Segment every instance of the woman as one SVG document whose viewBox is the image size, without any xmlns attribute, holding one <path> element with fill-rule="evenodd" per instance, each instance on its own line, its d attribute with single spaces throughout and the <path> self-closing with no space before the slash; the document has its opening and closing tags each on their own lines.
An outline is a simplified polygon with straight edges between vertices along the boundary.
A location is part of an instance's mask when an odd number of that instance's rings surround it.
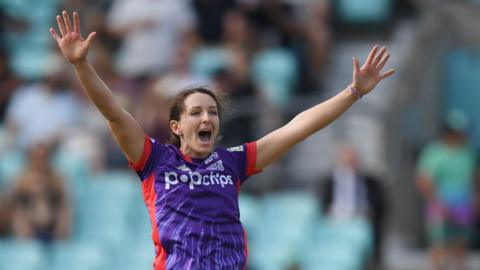
<svg viewBox="0 0 480 270">
<path fill-rule="evenodd" d="M 49 32 L 57 42 L 64 56 L 72 65 L 87 95 L 105 118 L 117 143 L 141 178 L 145 201 L 151 218 L 156 255 L 153 269 L 244 269 L 246 261 L 247 250 L 244 232 L 239 220 L 238 193 L 241 184 L 251 175 L 261 170 L 282 156 L 296 144 L 322 128 L 337 118 L 358 99 L 372 90 L 378 82 L 394 73 L 393 69 L 381 74 L 380 72 L 390 56 L 383 47 L 380 52 L 376 46 L 371 51 L 365 64 L 360 68 L 358 60 L 353 58 L 354 73 L 352 84 L 336 96 L 296 116 L 291 122 L 256 141 L 232 148 L 214 147 L 219 132 L 220 105 L 214 93 L 205 89 L 191 89 L 181 93 L 176 97 L 170 111 L 170 127 L 174 144 L 162 144 L 147 136 L 134 118 L 119 105 L 110 89 L 103 83 L 85 57 L 96 34 L 91 32 L 85 40 L 81 37 L 78 14 L 73 12 L 73 26 L 67 12 L 63 11 L 62 16 L 57 16 L 59 35 L 52 27 Z"/>
</svg>

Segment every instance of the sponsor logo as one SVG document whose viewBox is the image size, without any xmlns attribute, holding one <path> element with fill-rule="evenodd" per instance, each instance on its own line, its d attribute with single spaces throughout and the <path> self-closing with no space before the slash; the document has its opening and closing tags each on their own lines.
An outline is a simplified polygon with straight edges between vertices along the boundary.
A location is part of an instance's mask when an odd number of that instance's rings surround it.
<svg viewBox="0 0 480 270">
<path fill-rule="evenodd" d="M 243 149 L 243 145 L 241 145 L 239 146 L 227 148 L 228 151 L 233 152 L 240 152 L 244 151 Z"/>
<path fill-rule="evenodd" d="M 203 175 L 197 172 L 186 172 L 185 174 L 173 172 L 164 172 L 165 180 L 165 189 L 170 189 L 170 187 L 176 185 L 180 183 L 188 183 L 189 189 L 193 190 L 195 186 L 206 185 L 204 186 L 215 185 L 219 185 L 223 188 L 228 185 L 234 185 L 232 180 L 232 176 L 228 175 L 225 175 L 217 173 L 210 172 L 210 174 Z"/>
<path fill-rule="evenodd" d="M 204 162 L 204 164 L 207 164 L 211 162 L 215 159 L 219 158 L 219 156 L 217 152 L 213 152 Z"/>
<path fill-rule="evenodd" d="M 218 160 L 218 161 L 211 165 L 207 167 L 207 170 L 211 170 L 224 171 L 223 161 L 222 160 Z"/>
</svg>

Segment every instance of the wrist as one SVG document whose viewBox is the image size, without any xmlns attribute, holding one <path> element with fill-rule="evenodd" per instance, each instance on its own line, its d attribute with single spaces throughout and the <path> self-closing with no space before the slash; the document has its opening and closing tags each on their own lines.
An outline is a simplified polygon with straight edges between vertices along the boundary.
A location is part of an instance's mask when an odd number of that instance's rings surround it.
<svg viewBox="0 0 480 270">
<path fill-rule="evenodd" d="M 356 98 L 357 100 L 362 98 L 364 94 L 363 94 L 359 91 L 357 87 L 356 87 L 352 84 L 350 84 L 347 88 L 350 95 Z"/>
<path fill-rule="evenodd" d="M 82 59 L 69 62 L 75 67 L 82 66 L 88 64 L 88 62 L 86 58 Z"/>
</svg>

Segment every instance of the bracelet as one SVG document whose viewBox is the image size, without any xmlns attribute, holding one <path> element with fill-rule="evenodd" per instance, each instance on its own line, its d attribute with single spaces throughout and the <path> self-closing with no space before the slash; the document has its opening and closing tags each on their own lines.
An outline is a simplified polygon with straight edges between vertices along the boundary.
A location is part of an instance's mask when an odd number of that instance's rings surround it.
<svg viewBox="0 0 480 270">
<path fill-rule="evenodd" d="M 349 84 L 348 89 L 353 96 L 358 99 L 361 99 L 363 95 L 356 89 L 351 85 L 350 86 Z"/>
</svg>

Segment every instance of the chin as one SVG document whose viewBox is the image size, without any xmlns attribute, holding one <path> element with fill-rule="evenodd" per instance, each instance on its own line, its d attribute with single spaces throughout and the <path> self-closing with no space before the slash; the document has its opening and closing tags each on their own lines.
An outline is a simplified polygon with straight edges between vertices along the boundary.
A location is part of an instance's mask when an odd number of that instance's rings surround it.
<svg viewBox="0 0 480 270">
<path fill-rule="evenodd" d="M 201 147 L 198 152 L 202 154 L 210 154 L 212 152 L 213 148 L 214 147 Z"/>
</svg>

